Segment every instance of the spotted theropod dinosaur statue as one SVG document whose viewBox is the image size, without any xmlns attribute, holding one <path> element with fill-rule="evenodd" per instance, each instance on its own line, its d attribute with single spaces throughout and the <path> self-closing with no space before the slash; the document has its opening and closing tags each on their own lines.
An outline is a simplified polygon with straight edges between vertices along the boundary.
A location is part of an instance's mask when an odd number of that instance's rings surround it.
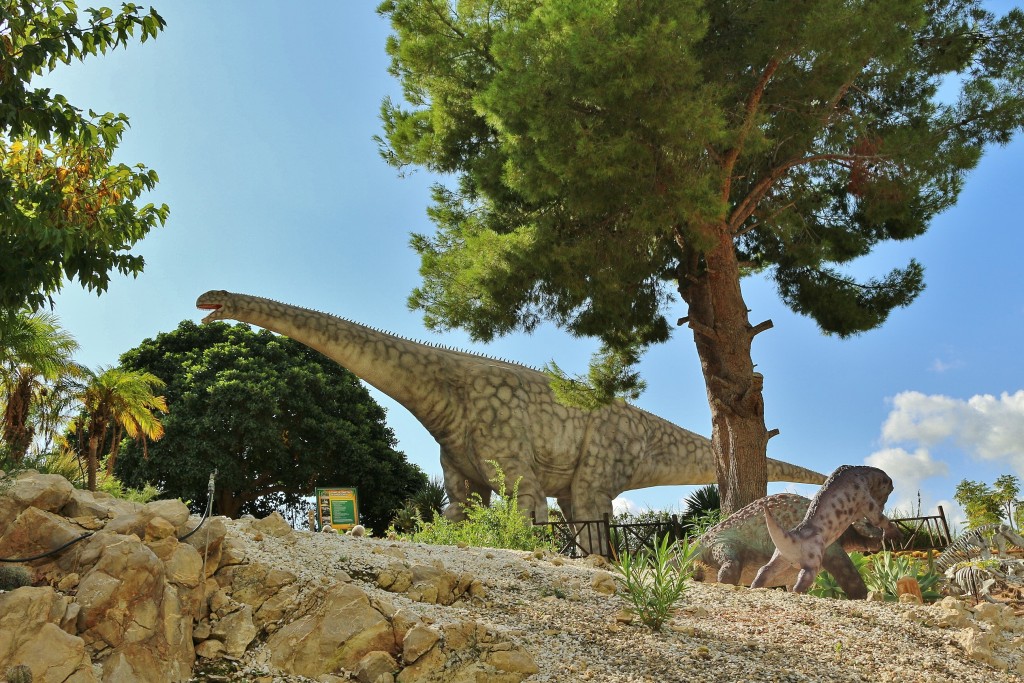
<svg viewBox="0 0 1024 683">
<path fill-rule="evenodd" d="M 203 322 L 229 319 L 249 323 L 280 333 L 317 350 L 406 407 L 440 444 L 440 460 L 450 504 L 445 513 L 449 519 L 460 519 L 469 494 L 475 493 L 488 502 L 496 474 L 492 461 L 498 464 L 512 483 L 521 477 L 517 501 L 521 510 L 541 521 L 547 521 L 547 497 L 554 497 L 568 519 L 593 520 L 612 512 L 612 500 L 623 491 L 661 485 L 707 484 L 716 481 L 715 458 L 709 440 L 622 401 L 590 412 L 559 404 L 550 388 L 548 375 L 532 368 L 475 354 L 417 343 L 331 315 L 248 295 L 211 290 L 197 298 L 196 307 L 212 311 Z M 826 479 L 822 474 L 769 458 L 768 480 L 820 484 Z"/>
</svg>

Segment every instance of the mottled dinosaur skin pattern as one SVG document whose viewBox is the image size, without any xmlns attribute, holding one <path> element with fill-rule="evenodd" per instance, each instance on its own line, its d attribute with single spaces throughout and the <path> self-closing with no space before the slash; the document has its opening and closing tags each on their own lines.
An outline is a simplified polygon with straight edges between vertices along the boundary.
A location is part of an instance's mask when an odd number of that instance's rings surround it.
<svg viewBox="0 0 1024 683">
<path fill-rule="evenodd" d="M 699 560 L 705 565 L 716 571 L 718 583 L 750 585 L 760 567 L 769 561 L 776 549 L 763 519 L 767 508 L 779 524 L 790 527 L 797 525 L 805 515 L 812 500 L 796 494 L 783 493 L 764 497 L 746 506 L 718 524 L 708 529 L 701 538 Z M 840 536 L 839 540 L 826 548 L 822 560 L 822 567 L 835 577 L 839 585 L 850 599 L 864 599 L 868 592 L 862 578 L 849 557 L 848 552 L 878 550 L 881 546 L 882 531 L 861 521 L 853 524 Z M 774 577 L 774 585 L 790 585 L 797 579 L 797 569 L 790 567 Z"/>
<path fill-rule="evenodd" d="M 775 586 L 780 575 L 795 567 L 800 569 L 792 591 L 804 593 L 810 588 L 822 567 L 824 553 L 850 525 L 861 518 L 865 518 L 883 531 L 883 541 L 903 538 L 900 529 L 883 515 L 884 506 L 893 488 L 892 479 L 883 471 L 875 467 L 842 465 L 834 471 L 812 500 L 803 519 L 788 531 L 786 522 L 774 518 L 772 510 L 766 508 L 764 513 L 767 529 L 776 547 L 771 559 L 757 573 L 750 587 Z"/>
<path fill-rule="evenodd" d="M 589 412 L 558 404 L 544 373 L 524 366 L 463 352 L 421 344 L 327 314 L 248 295 L 211 290 L 198 298 L 196 306 L 212 311 L 203 321 L 230 319 L 246 322 L 283 334 L 317 350 L 406 407 L 439 443 L 441 466 L 450 503 L 445 516 L 458 520 L 470 492 L 489 500 L 496 472 L 488 461 L 498 462 L 510 483 L 521 477 L 517 503 L 526 514 L 533 513 L 538 521 L 547 521 L 547 497 L 554 497 L 569 519 L 592 520 L 612 512 L 612 500 L 626 490 L 661 485 L 703 484 L 716 482 L 715 458 L 708 439 L 623 402 Z M 768 459 L 768 479 L 774 481 L 821 483 L 825 476 L 811 470 Z"/>
</svg>

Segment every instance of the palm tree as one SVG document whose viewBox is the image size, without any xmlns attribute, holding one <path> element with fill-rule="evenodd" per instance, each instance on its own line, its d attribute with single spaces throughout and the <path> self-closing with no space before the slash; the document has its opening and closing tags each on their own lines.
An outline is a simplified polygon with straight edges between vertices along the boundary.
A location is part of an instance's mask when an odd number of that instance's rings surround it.
<svg viewBox="0 0 1024 683">
<path fill-rule="evenodd" d="M 79 395 L 83 408 L 79 416 L 72 422 L 71 429 L 79 437 L 79 452 L 87 451 L 88 489 L 94 491 L 101 447 L 108 452 L 107 467 L 108 474 L 112 474 L 121 441 L 126 436 L 142 442 L 145 454 L 146 440 L 158 440 L 164 435 L 163 425 L 154 411 L 167 412 L 166 398 L 154 394 L 154 390 L 164 387 L 164 382 L 151 373 L 125 370 L 109 366 L 96 373 L 91 372 Z"/>
<path fill-rule="evenodd" d="M 0 316 L 0 435 L 12 462 L 17 464 L 25 457 L 36 433 L 36 426 L 33 421 L 33 411 L 55 383 L 60 383 L 71 377 L 80 376 L 82 370 L 71 358 L 79 347 L 73 337 L 60 327 L 58 318 L 50 313 L 29 313 L 25 311 L 2 310 Z"/>
</svg>

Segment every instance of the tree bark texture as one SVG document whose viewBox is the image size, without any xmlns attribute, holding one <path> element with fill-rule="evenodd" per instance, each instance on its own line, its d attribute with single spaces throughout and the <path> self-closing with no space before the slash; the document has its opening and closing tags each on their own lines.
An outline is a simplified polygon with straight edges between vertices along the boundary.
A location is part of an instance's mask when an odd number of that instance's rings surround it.
<svg viewBox="0 0 1024 683">
<path fill-rule="evenodd" d="M 222 489 L 215 493 L 215 512 L 231 519 L 239 519 L 241 509 L 244 499 L 240 496 L 235 496 L 231 491 Z"/>
<path fill-rule="evenodd" d="M 739 286 L 740 274 L 731 234 L 726 225 L 709 226 L 705 233 L 711 240 L 700 252 L 685 246 L 679 281 L 679 291 L 689 306 L 688 321 L 693 333 L 705 381 L 712 417 L 712 446 L 716 456 L 717 475 L 724 517 L 767 494 L 767 443 L 770 436 L 764 422 L 763 376 L 755 372 L 751 356 L 751 344 L 756 331 L 749 321 L 747 309 Z"/>
</svg>

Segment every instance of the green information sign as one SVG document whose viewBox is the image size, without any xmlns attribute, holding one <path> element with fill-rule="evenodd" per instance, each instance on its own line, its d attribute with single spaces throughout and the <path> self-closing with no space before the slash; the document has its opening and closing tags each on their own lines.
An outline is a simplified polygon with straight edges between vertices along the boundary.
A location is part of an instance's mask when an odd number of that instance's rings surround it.
<svg viewBox="0 0 1024 683">
<path fill-rule="evenodd" d="M 317 511 L 316 518 L 318 531 L 327 526 L 330 526 L 339 531 L 346 531 L 359 524 L 357 488 L 352 487 L 344 488 L 339 487 L 335 488 L 315 488 L 315 496 L 317 503 Z"/>
<path fill-rule="evenodd" d="M 331 516 L 331 525 L 347 525 L 351 526 L 356 524 L 355 507 L 355 500 L 333 499 L 330 502 Z"/>
</svg>

